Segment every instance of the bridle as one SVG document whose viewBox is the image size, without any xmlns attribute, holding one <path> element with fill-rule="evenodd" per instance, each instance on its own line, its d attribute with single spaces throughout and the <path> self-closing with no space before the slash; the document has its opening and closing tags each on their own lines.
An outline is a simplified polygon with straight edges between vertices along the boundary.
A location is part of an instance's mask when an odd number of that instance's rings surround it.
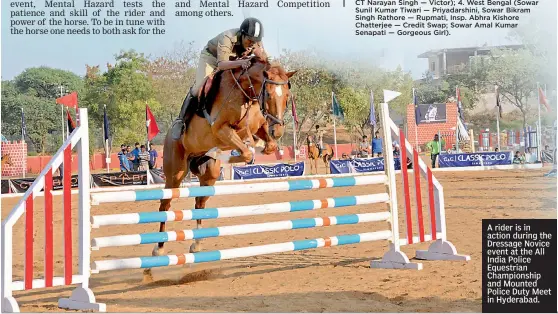
<svg viewBox="0 0 558 314">
<path fill-rule="evenodd" d="M 248 69 L 243 69 L 238 78 L 235 77 L 231 68 L 230 72 L 233 79 L 238 87 L 242 92 L 250 101 L 257 102 L 260 104 L 260 110 L 265 119 L 272 121 L 269 125 L 270 127 L 279 124 L 280 126 L 284 126 L 284 120 L 277 117 L 268 112 L 267 103 L 268 93 L 266 87 L 267 84 L 280 85 L 288 85 L 289 91 L 291 87 L 290 81 L 276 81 L 265 78 L 264 79 L 259 93 L 256 93 L 255 89 L 251 80 L 247 72 Z M 250 85 L 249 88 L 253 96 L 249 96 L 244 90 L 240 84 L 239 79 L 246 74 L 248 81 Z M 293 96 L 289 92 L 289 97 Z M 287 107 L 289 101 L 287 99 Z"/>
</svg>

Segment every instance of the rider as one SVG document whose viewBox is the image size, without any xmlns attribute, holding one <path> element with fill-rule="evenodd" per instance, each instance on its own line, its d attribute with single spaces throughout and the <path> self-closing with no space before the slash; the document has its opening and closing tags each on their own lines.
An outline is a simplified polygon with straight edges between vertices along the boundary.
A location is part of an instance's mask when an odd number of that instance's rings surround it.
<svg viewBox="0 0 558 314">
<path fill-rule="evenodd" d="M 238 58 L 243 56 L 247 56 L 257 49 L 264 51 L 262 40 L 264 32 L 261 22 L 255 18 L 246 18 L 242 23 L 240 27 L 224 31 L 209 41 L 200 54 L 194 86 L 190 90 L 183 103 L 179 116 L 173 123 L 171 132 L 174 140 L 179 140 L 184 130 L 185 125 L 186 111 L 191 101 L 197 99 L 198 93 L 202 86 L 206 77 L 210 75 L 215 69 L 224 70 L 242 67 L 247 68 L 250 64 L 250 60 L 229 61 L 231 57 Z"/>
<path fill-rule="evenodd" d="M 322 155 L 323 145 L 323 140 L 324 132 L 323 130 L 319 130 L 319 125 L 317 125 L 315 126 L 316 138 L 316 144 L 319 150 L 319 157 L 323 156 Z"/>
</svg>

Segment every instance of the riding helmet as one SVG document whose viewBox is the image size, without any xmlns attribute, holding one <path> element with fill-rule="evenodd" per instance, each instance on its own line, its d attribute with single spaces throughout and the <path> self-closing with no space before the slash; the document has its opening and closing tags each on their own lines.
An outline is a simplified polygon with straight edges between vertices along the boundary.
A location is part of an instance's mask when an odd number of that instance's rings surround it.
<svg viewBox="0 0 558 314">
<path fill-rule="evenodd" d="M 254 18 L 246 18 L 242 23 L 240 29 L 241 33 L 250 37 L 254 40 L 257 41 L 261 41 L 263 37 L 263 31 L 264 33 L 263 27 L 261 23 L 258 19 Z"/>
</svg>

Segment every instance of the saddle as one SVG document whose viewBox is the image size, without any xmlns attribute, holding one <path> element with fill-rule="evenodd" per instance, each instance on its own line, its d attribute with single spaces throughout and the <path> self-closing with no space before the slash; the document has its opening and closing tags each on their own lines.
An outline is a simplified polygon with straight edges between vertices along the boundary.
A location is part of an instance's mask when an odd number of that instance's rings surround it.
<svg viewBox="0 0 558 314">
<path fill-rule="evenodd" d="M 203 84 L 198 92 L 198 96 L 196 100 L 195 108 L 195 112 L 198 116 L 203 118 L 207 118 L 204 113 L 204 109 L 208 114 L 211 112 L 213 99 L 212 99 L 215 95 L 211 96 L 213 89 L 219 87 L 220 80 L 220 76 L 217 75 L 223 72 L 216 69 L 209 75 L 205 78 Z"/>
</svg>

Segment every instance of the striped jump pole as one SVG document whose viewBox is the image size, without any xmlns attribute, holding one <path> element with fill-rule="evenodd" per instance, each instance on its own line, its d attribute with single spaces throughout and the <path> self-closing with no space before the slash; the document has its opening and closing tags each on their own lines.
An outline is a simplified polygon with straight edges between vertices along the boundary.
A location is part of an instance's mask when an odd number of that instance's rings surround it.
<svg viewBox="0 0 558 314">
<path fill-rule="evenodd" d="M 176 221 L 182 221 L 204 219 L 212 219 L 281 213 L 303 211 L 327 208 L 334 208 L 379 203 L 384 203 L 389 201 L 389 195 L 385 193 L 366 195 L 338 197 L 319 200 L 296 201 L 277 203 L 254 205 L 214 208 L 173 211 L 121 214 L 91 216 L 91 224 L 95 229 L 101 226 L 152 223 Z"/>
<path fill-rule="evenodd" d="M 379 184 L 385 184 L 386 180 L 386 175 L 371 175 L 369 176 L 359 176 L 321 179 L 258 183 L 236 185 L 204 186 L 170 189 L 160 189 L 137 191 L 127 191 L 96 193 L 91 195 L 91 201 L 94 206 L 103 203 L 112 203 L 131 202 L 194 197 L 247 194 L 270 192 L 285 192 L 310 190 L 326 188 L 345 187 Z"/>
<path fill-rule="evenodd" d="M 247 257 L 286 252 L 345 245 L 388 239 L 392 236 L 390 230 L 383 231 L 337 236 L 307 240 L 301 240 L 290 242 L 238 248 L 176 255 L 143 257 L 97 261 L 93 262 L 92 272 L 97 273 L 103 271 L 123 269 L 131 269 L 148 268 L 218 261 L 243 257 Z"/>
<path fill-rule="evenodd" d="M 258 233 L 272 231 L 301 229 L 337 225 L 345 225 L 369 222 L 386 221 L 390 216 L 390 212 L 380 212 L 376 213 L 356 214 L 316 218 L 298 219 L 264 223 L 216 227 L 166 232 L 158 232 L 128 235 L 113 236 L 96 238 L 92 240 L 92 249 L 97 250 L 105 247 L 126 246 L 144 244 L 201 239 L 214 237 L 236 235 Z"/>
</svg>

